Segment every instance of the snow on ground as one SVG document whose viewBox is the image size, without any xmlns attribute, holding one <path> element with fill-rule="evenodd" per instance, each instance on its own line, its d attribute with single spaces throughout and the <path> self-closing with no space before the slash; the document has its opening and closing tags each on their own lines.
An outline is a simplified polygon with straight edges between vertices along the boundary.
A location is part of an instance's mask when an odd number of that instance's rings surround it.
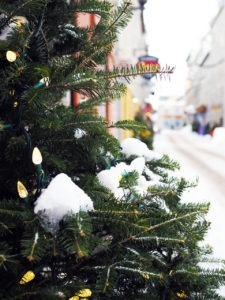
<svg viewBox="0 0 225 300">
<path fill-rule="evenodd" d="M 214 245 L 214 252 L 216 256 L 225 259 L 225 238 L 221 232 L 221 228 L 225 228 L 225 132 L 224 135 L 224 143 L 219 137 L 214 141 L 212 137 L 206 136 L 200 136 L 192 132 L 186 128 L 183 129 L 178 131 L 171 131 L 167 130 L 156 136 L 155 141 L 154 148 L 160 152 L 169 154 L 169 156 L 180 163 L 181 168 L 177 173 L 178 176 L 182 176 L 192 182 L 198 179 L 198 183 L 197 187 L 191 189 L 183 195 L 183 201 L 204 202 L 210 202 L 210 210 L 208 214 L 208 218 L 212 224 L 206 240 L 210 245 Z"/>
<path fill-rule="evenodd" d="M 176 175 L 185 177 L 188 180 L 194 182 L 198 177 L 198 184 L 196 188 L 193 188 L 183 194 L 183 201 L 200 202 L 210 202 L 210 209 L 207 218 L 211 223 L 210 229 L 205 239 L 206 243 L 212 246 L 214 252 L 213 256 L 216 258 L 225 259 L 225 237 L 224 233 L 225 227 L 225 127 L 216 131 L 214 137 L 208 136 L 201 136 L 195 133 L 191 132 L 190 128 L 186 127 L 180 130 L 165 130 L 155 136 L 154 149 L 156 151 L 167 154 L 172 158 L 180 163 L 181 169 L 175 173 Z M 221 294 L 225 295 L 225 289 L 221 289 Z"/>
</svg>

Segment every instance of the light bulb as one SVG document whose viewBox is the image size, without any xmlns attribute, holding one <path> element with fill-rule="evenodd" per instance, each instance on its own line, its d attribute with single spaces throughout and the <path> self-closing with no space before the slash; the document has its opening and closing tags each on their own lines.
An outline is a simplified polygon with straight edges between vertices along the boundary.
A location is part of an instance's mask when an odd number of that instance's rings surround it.
<svg viewBox="0 0 225 300">
<path fill-rule="evenodd" d="M 41 79 L 40 82 L 43 83 L 44 86 L 48 87 L 50 82 L 50 81 L 49 77 L 45 77 Z"/>
<path fill-rule="evenodd" d="M 17 56 L 16 52 L 12 51 L 11 52 L 10 50 L 6 52 L 6 57 L 9 62 L 14 62 L 16 60 Z"/>
<path fill-rule="evenodd" d="M 35 278 L 35 273 L 32 271 L 30 270 L 26 272 L 23 276 L 19 283 L 20 284 L 25 284 L 31 281 Z"/>
<path fill-rule="evenodd" d="M 19 196 L 19 197 L 23 199 L 28 197 L 28 192 L 24 185 L 19 181 L 17 183 L 17 189 Z"/>
<path fill-rule="evenodd" d="M 42 162 L 42 156 L 40 151 L 36 146 L 33 150 L 32 157 L 32 162 L 36 165 L 40 165 Z"/>
<path fill-rule="evenodd" d="M 28 21 L 25 17 L 21 16 L 16 16 L 12 18 L 13 22 L 14 23 L 15 23 L 17 27 L 21 27 L 23 24 L 27 24 L 28 22 Z"/>
</svg>

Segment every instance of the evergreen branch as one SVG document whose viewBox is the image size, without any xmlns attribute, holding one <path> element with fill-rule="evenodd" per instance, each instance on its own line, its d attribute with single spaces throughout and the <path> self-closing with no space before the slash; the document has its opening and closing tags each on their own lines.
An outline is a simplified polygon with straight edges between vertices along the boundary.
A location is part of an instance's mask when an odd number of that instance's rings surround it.
<svg viewBox="0 0 225 300">
<path fill-rule="evenodd" d="M 132 120 L 121 120 L 123 121 L 119 121 L 115 123 L 112 123 L 108 126 L 106 127 L 111 128 L 115 128 L 128 129 L 132 130 L 133 129 L 141 129 L 139 130 L 146 128 L 146 127 L 143 123 Z"/>
<path fill-rule="evenodd" d="M 162 280 L 163 278 L 162 274 L 157 274 L 152 272 L 144 271 L 139 269 L 127 267 L 121 266 L 117 266 L 115 265 L 119 263 L 115 263 L 115 264 L 110 265 L 110 267 L 107 267 L 107 271 L 112 268 L 112 267 L 116 270 L 122 271 L 126 271 L 130 273 L 130 272 L 133 273 L 138 274 L 145 278 L 145 279 L 149 279 L 151 277 L 158 278 Z M 96 270 L 102 270 L 106 269 L 106 266 L 96 266 L 92 268 Z M 107 275 L 109 275 L 108 272 L 107 273 Z M 108 280 L 108 277 L 107 278 Z"/>
<path fill-rule="evenodd" d="M 93 121 L 84 121 L 86 122 L 79 121 L 75 122 L 62 125 L 63 128 L 64 126 L 64 128 L 73 126 L 77 125 L 86 124 L 84 125 L 91 124 L 107 124 L 107 122 L 102 120 L 95 120 Z"/>
<path fill-rule="evenodd" d="M 130 2 L 126 2 L 125 1 L 124 6 L 116 17 L 115 19 L 110 25 L 103 33 L 103 36 L 108 32 L 115 26 L 118 21 L 122 21 L 120 20 L 123 14 L 125 14 L 128 8 L 131 4 Z"/>
<path fill-rule="evenodd" d="M 135 235 L 133 235 L 119 242 L 119 244 L 123 244 L 131 240 L 135 239 L 139 236 L 144 233 L 146 233 L 164 226 L 181 220 L 192 217 L 193 216 L 204 213 L 204 214 L 208 212 L 204 209 L 205 210 L 202 210 L 186 214 L 185 215 L 173 218 L 160 223 L 149 227 L 147 228 L 143 226 L 139 226 L 146 229 L 145 230 Z M 112 245 L 115 246 L 115 245 L 116 244 Z"/>
<path fill-rule="evenodd" d="M 14 298 L 15 300 L 18 299 L 18 300 L 22 299 L 26 299 L 27 297 L 34 296 L 38 295 L 38 291 L 27 291 L 25 292 L 24 292 L 20 294 Z"/>
<path fill-rule="evenodd" d="M 16 215 L 21 216 L 23 215 L 23 212 L 19 210 L 15 211 L 17 210 L 12 210 L 0 208 L 0 214 Z"/>
<path fill-rule="evenodd" d="M 7 231 L 7 232 L 11 234 L 12 232 L 7 225 L 2 222 L 0 222 L 0 226 Z"/>
<path fill-rule="evenodd" d="M 105 82 L 114 79 L 125 78 L 134 77 L 138 75 L 151 74 L 159 74 L 163 73 L 168 74 L 173 73 L 173 68 L 169 67 L 163 70 L 155 69 L 155 65 L 150 65 L 150 67 L 136 67 L 132 66 L 128 68 L 129 67 L 118 68 L 114 67 L 113 71 L 97 71 L 89 74 L 86 70 L 81 73 L 77 73 L 71 77 L 72 82 L 68 82 L 64 83 L 60 82 L 51 84 L 43 90 L 50 90 L 58 88 L 66 90 L 70 89 L 71 90 L 75 90 L 77 86 L 81 85 L 90 84 L 94 86 L 89 88 L 97 91 L 97 84 L 102 84 L 102 82 L 107 83 Z M 110 86 L 111 90 L 113 89 L 113 86 Z M 82 87 L 79 88 L 82 89 Z"/>
<path fill-rule="evenodd" d="M 128 225 L 136 229 L 142 229 L 144 230 L 134 235 L 132 235 L 125 239 L 119 242 L 119 244 L 122 244 L 134 239 L 135 239 L 142 234 L 149 232 L 164 226 L 190 217 L 204 213 L 206 213 L 206 212 L 205 208 L 204 210 L 195 211 L 191 213 L 186 214 L 181 216 L 170 219 L 157 224 L 149 227 L 150 226 L 145 226 L 139 225 L 129 222 L 125 220 L 118 219 L 114 219 L 112 218 L 113 214 L 113 212 L 108 212 L 106 213 L 109 214 L 110 214 L 110 221 L 114 221 L 124 225 L 126 226 Z M 101 212 L 102 211 L 94 211 L 96 212 L 91 212 L 92 216 L 94 214 L 101 213 L 105 214 L 105 211 Z M 97 219 L 99 217 L 93 217 L 93 219 Z M 111 214 L 111 213 L 112 213 L 112 217 Z"/>
<path fill-rule="evenodd" d="M 133 238 L 133 240 L 142 242 L 145 241 L 156 241 L 156 243 L 161 242 L 174 242 L 183 244 L 185 241 L 183 239 L 179 239 L 164 237 L 159 237 L 155 236 L 157 237 L 151 236 L 142 236 L 144 237 L 139 237 Z"/>
<path fill-rule="evenodd" d="M 149 277 L 153 277 L 158 278 L 162 280 L 163 278 L 162 274 L 157 274 L 150 272 L 146 271 L 142 271 L 138 269 L 136 269 L 120 266 L 116 266 L 115 269 L 117 270 L 121 270 L 136 273 L 134 274 L 138 274 L 147 279 L 149 279 Z"/>
<path fill-rule="evenodd" d="M 151 168 L 149 169 L 158 170 L 156 169 L 161 168 L 171 170 L 173 171 L 177 169 L 180 169 L 180 167 L 179 163 L 169 158 L 169 156 L 164 154 L 161 160 L 155 161 L 147 162 L 147 165 Z"/>
<path fill-rule="evenodd" d="M 136 216 L 141 214 L 143 214 L 138 211 L 134 209 L 133 211 L 116 211 L 114 210 L 110 211 L 110 213 L 118 215 L 132 215 Z M 109 211 L 99 210 L 98 209 L 97 213 L 108 214 L 109 214 Z"/>
<path fill-rule="evenodd" d="M 121 149 L 119 140 L 108 132 L 108 128 L 135 129 L 137 136 L 144 127 L 153 133 L 148 123 L 129 120 L 110 123 L 98 116 L 96 106 L 119 98 L 127 89 L 124 79 L 128 82 L 136 76 L 150 74 L 158 79 L 171 76 L 175 68 L 168 66 L 138 64 L 133 66 L 108 68 L 107 61 L 120 32 L 127 24 L 132 14 L 129 0 L 121 0 L 119 5 L 107 0 L 0 0 L 0 30 L 2 34 L 1 54 L 0 147 L 0 196 L 1 200 L 0 211 L 0 299 L 51 299 L 76 296 L 85 288 L 92 289 L 93 297 L 114 299 L 173 298 L 219 299 L 217 289 L 225 280 L 225 273 L 222 262 L 216 264 L 204 258 L 212 254 L 212 248 L 201 245 L 210 223 L 204 218 L 209 206 L 204 203 L 196 204 L 184 203 L 181 198 L 184 191 L 193 185 L 182 178 L 172 177 L 168 170 L 176 170 L 177 164 L 166 157 L 146 162 L 144 168 L 134 165 L 135 170 L 131 171 L 136 154 L 126 159 Z M 120 188 L 123 193 L 122 201 L 118 201 L 114 194 L 107 186 L 107 182 L 118 185 L 117 174 L 98 180 L 98 172 L 117 166 L 120 161 L 127 165 L 127 174 L 120 181 Z M 61 173 L 65 173 L 72 181 L 71 189 L 62 181 L 56 187 L 54 197 L 46 196 L 49 200 L 42 207 L 40 186 L 51 191 L 51 180 Z M 34 166 L 31 159 L 31 142 L 40 148 L 44 158 L 45 177 L 38 180 L 39 167 Z M 66 108 L 61 101 L 67 90 L 87 96 L 88 100 L 75 107 Z M 86 12 L 95 18 L 97 13 L 98 23 L 82 29 L 78 24 L 79 12 Z M 30 201 L 21 202 L 17 196 L 16 183 L 19 178 L 31 193 Z M 92 211 L 82 211 L 85 199 L 73 183 L 88 195 L 94 207 Z M 141 186 L 144 176 L 150 185 L 146 190 L 147 195 L 139 194 L 136 187 Z M 12 63 L 4 57 L 8 50 L 14 51 L 16 59 Z M 35 213 L 39 205 L 44 209 L 39 213 Z M 68 201 L 70 196 L 76 201 Z M 50 79 L 43 83 L 43 78 Z M 25 279 L 31 273 L 31 278 Z M 35 276 L 35 280 L 28 283 Z"/>
<path fill-rule="evenodd" d="M 161 69 L 155 67 L 157 66 L 153 65 L 148 65 L 150 66 L 146 66 L 134 67 L 136 66 L 124 67 L 120 68 L 114 67 L 113 71 L 103 72 L 104 71 L 99 71 L 98 75 L 98 79 L 108 79 L 123 78 L 134 77 L 138 75 L 151 74 L 172 74 L 174 70 L 174 67 L 168 67 Z"/>
<path fill-rule="evenodd" d="M 38 2 L 35 0 L 29 0 L 25 2 L 18 6 L 16 5 L 13 6 L 16 7 L 8 16 L 3 24 L 3 27 L 7 25 L 8 24 L 10 19 L 19 14 L 20 14 L 23 9 L 27 6 L 29 7 L 30 4 L 32 6 Z M 37 3 L 44 7 L 47 3 L 51 1 L 52 0 L 41 0 Z"/>
<path fill-rule="evenodd" d="M 85 0 L 79 0 L 81 1 L 76 1 L 75 6 L 75 8 L 76 12 L 80 12 L 85 13 L 83 12 L 89 13 L 101 15 L 108 15 L 110 8 L 111 10 L 112 5 L 109 3 L 105 1 L 100 2 L 98 1 L 97 0 L 95 4 L 95 1 Z"/>
<path fill-rule="evenodd" d="M 14 263 L 16 262 L 14 261 L 16 260 L 12 259 L 16 257 L 16 255 L 10 255 L 0 254 L 0 266 L 3 267 L 4 267 L 5 264 L 9 262 Z"/>
<path fill-rule="evenodd" d="M 80 59 L 81 57 L 81 61 L 78 67 L 85 67 L 85 65 L 91 61 L 95 55 L 99 55 L 99 53 L 103 52 L 103 53 L 107 52 L 107 53 L 111 51 L 112 47 L 112 39 L 109 39 L 107 44 L 105 43 L 101 43 L 101 45 L 97 45 L 93 44 L 91 46 L 92 51 L 88 56 L 85 52 L 84 54 L 82 52 L 79 56 Z M 87 55 L 84 55 L 85 53 Z"/>
<path fill-rule="evenodd" d="M 166 258 L 161 252 L 161 250 L 159 250 L 160 253 L 164 259 L 162 259 L 158 256 L 158 252 L 155 252 L 151 253 L 151 255 L 154 261 L 157 261 L 157 263 L 164 267 L 167 266 Z"/>
<path fill-rule="evenodd" d="M 66 84 L 60 83 L 55 83 L 57 84 L 48 85 L 50 86 L 43 88 L 46 90 L 59 89 L 70 90 L 74 90 L 74 85 L 71 83 L 64 83 Z M 76 85 L 81 84 L 85 84 L 90 82 L 94 83 L 94 79 L 89 77 L 88 78 L 84 78 L 76 81 L 75 84 Z"/>
<path fill-rule="evenodd" d="M 97 97 L 94 97 L 91 99 L 87 101 L 79 103 L 75 108 L 76 111 L 80 111 L 78 110 L 83 109 L 89 108 L 93 106 L 99 105 L 103 103 L 108 103 L 106 102 L 110 101 L 108 96 L 101 96 Z M 119 97 L 119 92 L 117 96 Z"/>
<path fill-rule="evenodd" d="M 35 216 L 32 220 L 24 221 L 24 224 L 30 224 L 35 223 L 38 219 L 39 221 L 39 217 L 37 216 Z"/>
<path fill-rule="evenodd" d="M 45 34 L 42 28 L 41 29 L 40 31 L 44 41 L 45 45 L 45 47 L 47 50 L 48 55 L 47 55 L 49 58 L 49 51 L 50 53 L 49 48 L 49 47 L 47 39 Z"/>
<path fill-rule="evenodd" d="M 84 60 L 81 60 L 79 67 L 84 66 L 90 61 L 97 55 L 98 57 L 100 53 L 104 53 L 102 57 L 105 57 L 105 59 L 107 59 L 105 54 L 109 53 L 113 47 L 113 43 L 117 40 L 117 36 L 114 31 L 116 26 L 121 27 L 125 25 L 125 23 L 122 17 L 123 15 L 127 14 L 127 22 L 129 18 L 129 17 L 127 9 L 130 4 L 131 3 L 127 2 L 123 6 L 118 8 L 115 19 L 112 22 L 109 26 L 105 24 L 103 25 L 107 26 L 107 28 L 103 31 L 102 31 L 95 35 L 92 40 L 92 44 L 88 47 L 92 50 L 90 54 L 84 53 L 87 56 L 84 56 Z M 82 58 L 82 51 L 79 57 Z M 89 51 L 88 48 L 85 52 Z M 109 18 L 110 16 L 112 14 L 109 14 Z M 97 29 L 96 32 L 97 33 Z"/>
<path fill-rule="evenodd" d="M 129 67 L 119 68 L 114 67 L 113 71 L 99 71 L 91 72 L 83 69 L 78 73 L 70 74 L 69 78 L 65 82 L 65 77 L 59 82 L 50 84 L 49 86 L 42 89 L 47 91 L 55 89 L 72 90 L 76 90 L 81 91 L 85 89 L 90 92 L 98 94 L 98 89 L 106 89 L 106 82 L 108 82 L 107 91 L 110 89 L 113 91 L 113 87 L 114 86 L 110 85 L 110 80 L 122 78 L 128 79 L 130 77 L 134 77 L 138 75 L 149 74 L 149 73 L 154 74 L 166 73 L 168 74 L 173 72 L 173 68 L 169 67 L 162 71 L 157 69 L 155 69 L 154 65 L 150 65 L 150 67 L 137 67 L 139 68 L 133 66 Z M 115 86 L 117 89 L 119 87 Z M 121 89 L 121 85 L 119 88 Z"/>
<path fill-rule="evenodd" d="M 126 247 L 126 249 L 137 256 L 140 256 L 140 253 L 136 250 L 132 248 L 128 247 Z"/>
<path fill-rule="evenodd" d="M 224 260 L 222 259 L 215 258 L 209 257 L 203 257 L 203 258 L 200 263 L 200 264 L 204 263 L 202 264 L 206 263 L 219 264 L 224 264 Z"/>
<path fill-rule="evenodd" d="M 147 232 L 149 229 L 149 227 L 145 226 L 138 225 L 133 223 L 134 222 L 129 222 L 125 220 L 117 219 L 113 219 L 113 214 L 107 217 L 110 217 L 110 221 L 113 222 L 120 223 L 118 224 L 123 224 L 124 226 L 128 226 L 128 224 L 131 228 L 132 227 L 136 229 L 143 229 L 142 233 L 145 232 Z M 94 212 L 91 212 L 91 214 L 98 213 L 98 211 Z M 98 219 L 98 217 L 93 217 L 93 219 Z M 111 212 L 107 212 L 108 215 Z M 131 237 L 127 238 L 129 239 L 133 238 Z"/>
<path fill-rule="evenodd" d="M 32 96 L 28 101 L 28 103 L 32 103 L 37 96 L 39 95 L 38 91 L 35 91 L 35 92 Z"/>
<path fill-rule="evenodd" d="M 184 219 L 189 218 L 193 216 L 201 214 L 205 214 L 208 213 L 208 210 L 204 209 L 196 211 L 195 211 L 191 213 L 186 214 L 181 216 L 170 219 L 158 224 L 149 227 L 148 231 L 150 231 L 154 230 L 158 228 L 174 222 L 179 221 Z"/>
<path fill-rule="evenodd" d="M 4 264 L 7 260 L 7 257 L 5 255 L 1 254 L 0 255 L 0 266 Z"/>
<path fill-rule="evenodd" d="M 165 197 L 171 194 L 172 190 L 167 190 L 165 186 L 165 190 L 161 191 L 155 191 L 156 187 L 155 186 L 151 186 L 147 188 L 150 193 L 149 197 L 148 195 L 143 197 L 144 198 L 140 198 L 140 202 L 141 202 L 146 199 L 151 200 L 153 198 L 159 197 L 161 196 L 165 196 Z M 163 188 L 157 186 L 158 189 Z"/>
<path fill-rule="evenodd" d="M 110 273 L 111 267 L 112 266 L 108 267 L 107 272 L 107 273 L 104 286 L 103 289 L 103 293 L 105 293 L 108 286 Z"/>
<path fill-rule="evenodd" d="M 194 276 L 199 277 L 199 276 L 208 277 L 214 277 L 214 278 L 216 277 L 225 278 L 225 274 L 221 272 L 222 273 L 218 272 L 216 274 L 215 270 L 205 270 L 207 271 L 202 270 L 198 272 L 194 272 L 186 270 L 182 269 L 184 270 L 179 270 L 173 271 L 171 275 L 181 274 L 185 274 Z"/>
</svg>

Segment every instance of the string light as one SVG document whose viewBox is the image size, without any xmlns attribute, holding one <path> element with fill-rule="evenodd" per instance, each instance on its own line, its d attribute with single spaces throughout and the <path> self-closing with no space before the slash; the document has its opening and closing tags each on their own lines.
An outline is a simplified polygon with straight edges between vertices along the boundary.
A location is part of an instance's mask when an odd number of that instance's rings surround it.
<svg viewBox="0 0 225 300">
<path fill-rule="evenodd" d="M 10 51 L 10 50 L 6 52 L 6 59 L 10 62 L 14 62 L 15 61 L 17 57 L 17 53 L 13 51 Z"/>
<path fill-rule="evenodd" d="M 17 16 L 12 19 L 13 21 L 17 26 L 17 27 L 21 28 L 19 27 L 23 27 L 21 26 L 28 23 L 28 21 L 25 17 L 21 16 Z"/>
<path fill-rule="evenodd" d="M 42 156 L 40 151 L 36 146 L 33 150 L 32 157 L 32 162 L 36 165 L 41 165 L 42 161 Z"/>
<path fill-rule="evenodd" d="M 43 183 L 43 179 L 44 173 L 42 169 L 42 164 L 41 166 L 42 160 L 42 156 L 40 151 L 36 146 L 33 150 L 32 155 L 32 161 L 36 167 L 37 173 L 37 179 L 38 187 L 41 188 L 42 188 Z"/>
<path fill-rule="evenodd" d="M 84 298 L 89 297 L 93 294 L 92 293 L 90 289 L 84 289 L 80 290 L 77 294 L 78 296 Z"/>
<path fill-rule="evenodd" d="M 179 291 L 181 292 L 177 292 L 177 297 L 181 299 L 187 299 L 188 297 L 185 293 L 184 291 Z"/>
<path fill-rule="evenodd" d="M 14 88 L 13 90 L 10 90 L 9 93 L 11 96 L 14 96 L 15 92 Z"/>
<path fill-rule="evenodd" d="M 42 82 L 47 88 L 49 85 L 50 81 L 49 77 L 45 77 L 41 79 L 40 82 Z"/>
<path fill-rule="evenodd" d="M 84 299 L 91 297 L 92 293 L 93 292 L 89 289 L 84 289 L 80 290 L 77 294 L 76 292 L 76 295 L 68 299 L 71 300 L 79 300 L 80 298 L 82 299 L 86 298 Z"/>
<path fill-rule="evenodd" d="M 13 107 L 16 108 L 18 106 L 18 102 L 16 101 L 13 103 Z"/>
<path fill-rule="evenodd" d="M 17 184 L 17 190 L 20 198 L 25 199 L 28 197 L 28 192 L 26 188 L 22 183 L 23 182 L 18 181 Z"/>
<path fill-rule="evenodd" d="M 43 78 L 37 83 L 33 86 L 35 90 L 36 89 L 43 87 L 48 87 L 50 82 L 50 81 L 49 77 L 45 77 Z"/>
<path fill-rule="evenodd" d="M 5 129 L 11 129 L 13 126 L 10 124 L 1 124 L 0 122 L 0 131 L 4 130 Z"/>
<path fill-rule="evenodd" d="M 23 276 L 19 283 L 20 284 L 22 285 L 27 283 L 31 281 L 35 278 L 35 276 L 34 272 L 29 270 L 29 271 L 26 272 Z"/>
</svg>

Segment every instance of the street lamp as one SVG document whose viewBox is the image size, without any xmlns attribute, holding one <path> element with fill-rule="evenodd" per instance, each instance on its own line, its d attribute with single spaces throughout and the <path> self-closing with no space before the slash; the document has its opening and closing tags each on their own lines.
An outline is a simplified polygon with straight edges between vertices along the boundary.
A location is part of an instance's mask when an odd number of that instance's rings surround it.
<svg viewBox="0 0 225 300">
<path fill-rule="evenodd" d="M 142 33 L 146 33 L 145 32 L 144 17 L 143 12 L 145 8 L 145 4 L 146 4 L 148 0 L 138 0 L 139 4 L 139 7 L 132 7 L 132 10 L 136 10 L 140 9 L 141 13 L 141 23 Z"/>
<path fill-rule="evenodd" d="M 144 7 L 148 0 L 138 0 L 139 4 L 139 7 L 132 7 L 132 10 L 138 10 L 139 9 L 143 11 L 145 7 Z"/>
<path fill-rule="evenodd" d="M 143 10 L 145 5 L 147 2 L 147 0 L 139 0 L 140 9 Z"/>
</svg>

